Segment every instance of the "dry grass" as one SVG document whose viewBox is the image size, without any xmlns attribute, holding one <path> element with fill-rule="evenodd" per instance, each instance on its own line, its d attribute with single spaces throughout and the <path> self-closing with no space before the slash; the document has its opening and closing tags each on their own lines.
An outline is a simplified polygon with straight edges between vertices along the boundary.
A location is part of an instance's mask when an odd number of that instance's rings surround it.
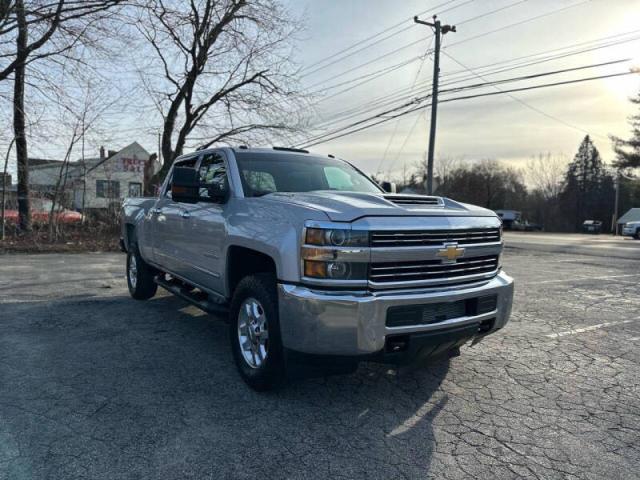
<svg viewBox="0 0 640 480">
<path fill-rule="evenodd" d="M 119 251 L 119 243 L 120 232 L 119 227 L 113 225 L 96 223 L 98 224 L 65 226 L 53 242 L 49 237 L 46 226 L 35 227 L 33 231 L 27 234 L 19 234 L 10 225 L 6 229 L 5 241 L 0 241 L 0 254 L 17 253 L 59 253 Z"/>
</svg>

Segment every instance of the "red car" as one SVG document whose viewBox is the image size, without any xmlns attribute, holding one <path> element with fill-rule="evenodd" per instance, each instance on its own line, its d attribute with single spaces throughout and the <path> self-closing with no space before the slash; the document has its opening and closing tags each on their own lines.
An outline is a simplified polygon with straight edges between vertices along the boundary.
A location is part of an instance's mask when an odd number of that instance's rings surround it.
<svg viewBox="0 0 640 480">
<path fill-rule="evenodd" d="M 82 215 L 81 213 L 69 210 L 63 210 L 57 214 L 57 222 L 64 224 L 69 224 L 80 223 L 82 220 Z M 50 211 L 33 210 L 31 214 L 33 223 L 40 224 L 48 223 L 49 219 Z M 17 223 L 18 219 L 18 210 L 5 210 L 5 223 Z"/>
</svg>

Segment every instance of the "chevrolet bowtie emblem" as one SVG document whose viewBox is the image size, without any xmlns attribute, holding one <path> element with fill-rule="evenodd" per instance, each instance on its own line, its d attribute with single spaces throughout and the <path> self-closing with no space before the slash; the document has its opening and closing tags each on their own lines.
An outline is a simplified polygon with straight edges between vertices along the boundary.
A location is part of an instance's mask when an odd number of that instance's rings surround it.
<svg viewBox="0 0 640 480">
<path fill-rule="evenodd" d="M 459 258 L 464 256 L 465 250 L 464 248 L 460 248 L 457 244 L 450 244 L 445 246 L 445 248 L 438 250 L 437 257 L 443 258 L 443 261 L 451 262 L 455 262 L 455 260 Z"/>
</svg>

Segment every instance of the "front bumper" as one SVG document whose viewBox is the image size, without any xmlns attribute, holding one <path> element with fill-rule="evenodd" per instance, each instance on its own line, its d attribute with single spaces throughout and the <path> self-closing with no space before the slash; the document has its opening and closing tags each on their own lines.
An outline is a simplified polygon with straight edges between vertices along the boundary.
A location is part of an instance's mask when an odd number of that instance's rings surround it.
<svg viewBox="0 0 640 480">
<path fill-rule="evenodd" d="M 626 228 L 626 227 L 622 229 L 622 235 L 625 236 L 634 236 L 636 232 L 635 233 L 635 229 L 631 228 Z"/>
<path fill-rule="evenodd" d="M 312 290 L 306 287 L 288 284 L 278 284 L 280 323 L 283 345 L 287 349 L 309 354 L 351 356 L 370 356 L 384 351 L 387 339 L 399 336 L 415 336 L 423 339 L 431 333 L 434 337 L 449 333 L 464 332 L 467 338 L 489 334 L 503 327 L 509 319 L 513 297 L 513 279 L 501 271 L 496 277 L 483 284 L 463 288 L 442 290 L 367 292 L 361 293 Z M 397 327 L 386 327 L 387 308 L 398 306 L 421 305 L 469 299 L 492 294 L 497 295 L 496 310 L 479 315 L 452 318 L 435 323 Z M 480 332 L 473 327 L 491 321 L 489 330 Z"/>
</svg>

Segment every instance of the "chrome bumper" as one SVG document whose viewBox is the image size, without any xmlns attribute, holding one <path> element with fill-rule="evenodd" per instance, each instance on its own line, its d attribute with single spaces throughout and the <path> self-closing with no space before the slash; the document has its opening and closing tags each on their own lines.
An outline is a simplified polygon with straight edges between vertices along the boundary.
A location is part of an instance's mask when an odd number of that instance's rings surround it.
<svg viewBox="0 0 640 480">
<path fill-rule="evenodd" d="M 501 271 L 497 276 L 482 285 L 453 290 L 389 292 L 366 292 L 359 294 L 351 292 L 321 291 L 288 284 L 278 284 L 280 323 L 283 344 L 285 348 L 305 353 L 328 355 L 365 355 L 379 352 L 384 348 L 387 335 L 440 332 L 496 318 L 492 329 L 484 334 L 492 333 L 505 325 L 510 317 L 513 295 L 513 279 Z M 482 296 L 493 293 L 498 294 L 497 310 L 480 315 L 460 317 L 430 324 L 398 327 L 385 326 L 387 309 L 396 306 L 449 302 Z"/>
</svg>

